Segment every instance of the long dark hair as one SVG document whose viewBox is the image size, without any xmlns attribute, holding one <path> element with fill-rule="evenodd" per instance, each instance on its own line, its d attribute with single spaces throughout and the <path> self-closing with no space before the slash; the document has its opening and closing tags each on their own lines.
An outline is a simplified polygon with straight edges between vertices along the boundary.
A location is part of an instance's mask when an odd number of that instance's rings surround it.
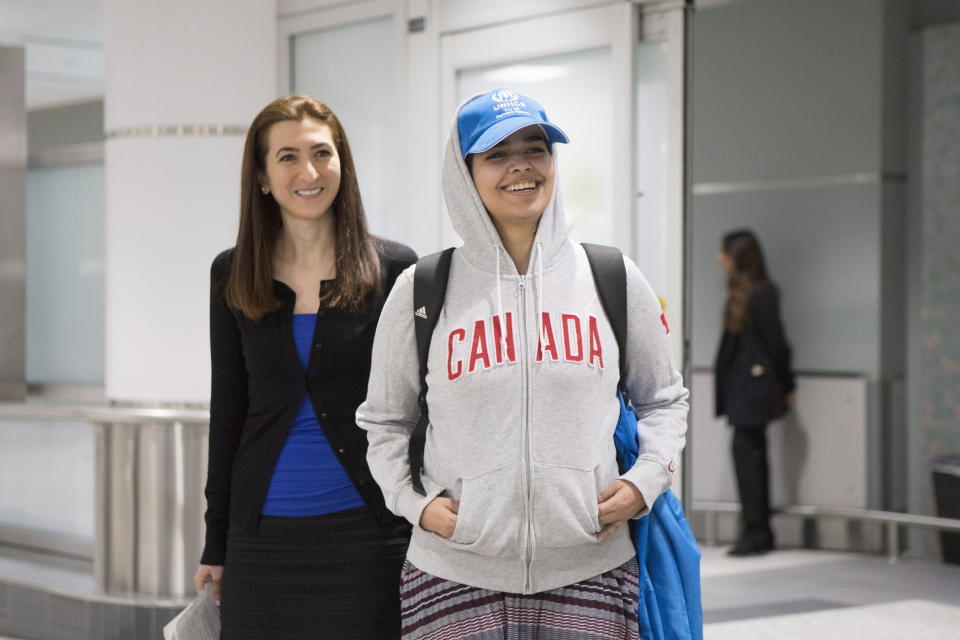
<svg viewBox="0 0 960 640">
<path fill-rule="evenodd" d="M 273 290 L 273 258 L 282 223 L 279 206 L 272 195 L 262 193 L 259 187 L 259 177 L 265 170 L 269 128 L 279 122 L 312 118 L 328 125 L 340 158 L 341 180 L 338 193 L 332 204 L 332 212 L 335 218 L 336 278 L 321 294 L 321 305 L 349 310 L 360 309 L 367 294 L 379 286 L 380 274 L 379 262 L 373 239 L 369 234 L 348 139 L 338 118 L 326 104 L 306 96 L 289 96 L 275 100 L 262 109 L 253 121 L 247 133 L 242 161 L 240 223 L 225 293 L 227 302 L 254 321 L 281 306 Z"/>
<path fill-rule="evenodd" d="M 727 282 L 727 298 L 724 311 L 724 327 L 728 330 L 738 332 L 746 330 L 750 325 L 749 300 L 754 291 L 767 286 L 774 286 L 769 277 L 760 243 L 755 234 L 750 229 L 740 229 L 724 234 L 722 242 L 722 251 L 731 259 L 733 268 Z"/>
</svg>

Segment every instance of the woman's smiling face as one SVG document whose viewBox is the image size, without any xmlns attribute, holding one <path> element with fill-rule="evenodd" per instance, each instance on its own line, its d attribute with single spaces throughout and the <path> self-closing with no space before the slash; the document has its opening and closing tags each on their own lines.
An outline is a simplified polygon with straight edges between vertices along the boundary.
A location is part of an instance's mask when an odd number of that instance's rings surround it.
<svg viewBox="0 0 960 640">
<path fill-rule="evenodd" d="M 265 159 L 265 170 L 261 177 L 261 186 L 274 196 L 284 215 L 297 218 L 316 219 L 324 215 L 331 207 L 339 190 L 340 182 L 340 160 L 329 125 L 312 118 L 306 118 L 300 121 L 283 121 L 272 125 L 268 132 L 269 150 Z"/>
<path fill-rule="evenodd" d="M 471 155 L 471 172 L 474 183 L 484 205 L 497 227 L 536 224 L 549 202 L 553 191 L 554 175 L 554 162 L 547 140 L 540 126 L 532 125 L 515 132 L 489 150 Z"/>
</svg>

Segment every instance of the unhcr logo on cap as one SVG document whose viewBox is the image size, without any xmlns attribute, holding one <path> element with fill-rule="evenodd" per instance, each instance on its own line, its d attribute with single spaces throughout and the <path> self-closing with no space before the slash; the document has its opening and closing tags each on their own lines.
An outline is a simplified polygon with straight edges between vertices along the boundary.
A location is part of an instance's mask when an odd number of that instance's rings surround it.
<svg viewBox="0 0 960 640">
<path fill-rule="evenodd" d="M 492 108 L 496 115 L 497 119 L 507 116 L 519 113 L 530 115 L 527 110 L 527 106 L 520 95 L 516 92 L 504 89 L 500 89 L 490 94 L 490 99 L 492 103 Z"/>
</svg>

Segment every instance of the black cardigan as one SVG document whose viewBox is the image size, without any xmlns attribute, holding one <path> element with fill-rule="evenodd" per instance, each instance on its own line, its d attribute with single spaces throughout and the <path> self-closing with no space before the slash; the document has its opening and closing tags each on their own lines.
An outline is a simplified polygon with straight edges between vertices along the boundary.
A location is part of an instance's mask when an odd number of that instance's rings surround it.
<svg viewBox="0 0 960 640">
<path fill-rule="evenodd" d="M 407 246 L 379 239 L 375 240 L 380 259 L 382 290 L 370 294 L 362 311 L 353 313 L 321 308 L 307 371 L 302 370 L 292 333 L 292 316 L 296 297 L 292 289 L 276 280 L 273 287 L 283 306 L 255 322 L 226 304 L 224 293 L 233 249 L 218 254 L 211 267 L 210 338 L 212 371 L 206 517 L 206 542 L 201 564 L 223 565 L 228 527 L 236 527 L 249 532 L 256 531 L 274 468 L 303 396 L 307 392 L 328 441 L 366 504 L 383 526 L 393 529 L 403 521 L 386 510 L 381 492 L 366 464 L 367 434 L 355 424 L 355 412 L 366 396 L 374 334 L 384 301 L 400 272 L 417 260 L 416 254 Z"/>
<path fill-rule="evenodd" d="M 778 292 L 772 284 L 753 292 L 749 300 L 750 324 L 744 332 L 724 331 L 717 354 L 715 366 L 715 407 L 717 416 L 726 414 L 730 423 L 736 425 L 760 425 L 780 417 L 787 411 L 786 396 L 796 387 L 791 365 L 791 349 L 787 341 L 780 316 Z"/>
</svg>

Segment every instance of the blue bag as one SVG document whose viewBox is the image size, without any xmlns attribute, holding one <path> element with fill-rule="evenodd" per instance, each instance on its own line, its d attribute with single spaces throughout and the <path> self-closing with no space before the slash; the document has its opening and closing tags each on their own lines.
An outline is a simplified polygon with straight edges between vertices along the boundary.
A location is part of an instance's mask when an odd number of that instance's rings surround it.
<svg viewBox="0 0 960 640">
<path fill-rule="evenodd" d="M 638 604 L 638 620 L 641 640 L 703 640 L 700 583 L 700 550 L 685 517 L 681 501 L 668 489 L 655 502 L 649 514 L 629 523 L 631 537 L 636 547 L 639 570 L 640 594 Z M 619 393 L 620 413 L 614 437 L 619 468 L 622 473 L 631 468 L 636 461 L 639 449 L 636 415 Z"/>
</svg>

